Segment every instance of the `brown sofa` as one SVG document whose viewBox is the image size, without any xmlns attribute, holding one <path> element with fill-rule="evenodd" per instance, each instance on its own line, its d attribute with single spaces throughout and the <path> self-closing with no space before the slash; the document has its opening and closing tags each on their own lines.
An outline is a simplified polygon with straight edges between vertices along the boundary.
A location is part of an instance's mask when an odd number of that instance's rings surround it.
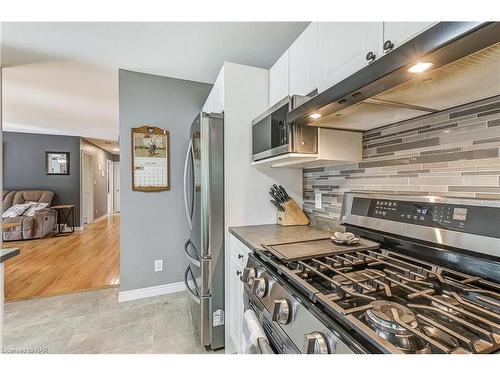
<svg viewBox="0 0 500 375">
<path fill-rule="evenodd" d="M 15 223 L 19 225 L 11 229 L 3 231 L 3 241 L 19 240 L 39 238 L 42 238 L 52 231 L 56 223 L 56 211 L 48 207 L 37 212 L 32 216 L 21 216 L 9 218 L 2 218 L 2 223 Z M 24 191 L 17 191 L 3 192 L 3 212 L 15 204 L 22 204 L 29 201 L 34 202 L 47 203 L 50 207 L 54 194 L 53 192 L 41 190 L 26 190 Z"/>
</svg>

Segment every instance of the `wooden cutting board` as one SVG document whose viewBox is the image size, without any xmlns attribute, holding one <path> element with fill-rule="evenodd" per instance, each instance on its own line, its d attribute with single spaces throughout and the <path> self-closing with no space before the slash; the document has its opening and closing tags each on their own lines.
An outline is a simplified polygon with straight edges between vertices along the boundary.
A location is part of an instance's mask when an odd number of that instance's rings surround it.
<svg viewBox="0 0 500 375">
<path fill-rule="evenodd" d="M 279 245 L 266 246 L 265 248 L 280 259 L 286 261 L 290 261 L 306 259 L 316 257 L 320 257 L 344 253 L 348 253 L 367 250 L 374 250 L 380 248 L 380 243 L 375 242 L 361 237 L 358 243 L 351 245 L 340 245 L 335 243 L 329 239 L 325 239 L 310 241 L 291 243 Z"/>
</svg>

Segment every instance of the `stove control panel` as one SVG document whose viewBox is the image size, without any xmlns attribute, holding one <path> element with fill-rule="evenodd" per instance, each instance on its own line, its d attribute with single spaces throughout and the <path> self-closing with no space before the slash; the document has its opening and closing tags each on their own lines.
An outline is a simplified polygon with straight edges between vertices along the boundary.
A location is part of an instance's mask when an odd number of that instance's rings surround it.
<svg viewBox="0 0 500 375">
<path fill-rule="evenodd" d="M 442 203 L 410 201 L 391 199 L 380 199 L 359 197 L 355 197 L 353 201 L 352 213 L 357 215 L 398 222 L 450 230 L 492 237 L 500 238 L 500 232 L 497 225 L 500 221 L 500 208 L 496 207 L 475 206 L 469 205 Z"/>
</svg>

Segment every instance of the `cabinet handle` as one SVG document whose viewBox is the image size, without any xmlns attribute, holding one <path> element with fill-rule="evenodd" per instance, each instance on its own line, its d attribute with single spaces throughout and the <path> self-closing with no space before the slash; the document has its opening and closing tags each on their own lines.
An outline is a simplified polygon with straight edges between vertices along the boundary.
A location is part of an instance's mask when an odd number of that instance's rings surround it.
<svg viewBox="0 0 500 375">
<path fill-rule="evenodd" d="M 236 270 L 236 275 L 239 276 L 243 273 L 242 272 L 238 270 L 237 272 Z"/>
<path fill-rule="evenodd" d="M 376 55 L 371 51 L 369 52 L 368 52 L 366 56 L 366 60 L 370 63 L 372 62 L 376 59 Z"/>
<path fill-rule="evenodd" d="M 392 41 L 390 40 L 388 40 L 384 42 L 383 46 L 384 52 L 388 52 L 393 49 L 394 45 Z"/>
<path fill-rule="evenodd" d="M 242 259 L 243 257 L 243 255 L 242 254 L 238 254 L 238 259 Z"/>
</svg>

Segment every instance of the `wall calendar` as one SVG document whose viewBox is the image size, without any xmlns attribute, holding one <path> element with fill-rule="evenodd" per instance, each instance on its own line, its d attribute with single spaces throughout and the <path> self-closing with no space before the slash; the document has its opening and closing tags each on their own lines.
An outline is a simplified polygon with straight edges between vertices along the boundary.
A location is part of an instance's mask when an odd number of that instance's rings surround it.
<svg viewBox="0 0 500 375">
<path fill-rule="evenodd" d="M 132 128 L 132 190 L 137 191 L 152 192 L 159 191 L 170 190 L 170 153 L 169 132 L 160 128 L 146 125 L 138 128 Z"/>
</svg>

